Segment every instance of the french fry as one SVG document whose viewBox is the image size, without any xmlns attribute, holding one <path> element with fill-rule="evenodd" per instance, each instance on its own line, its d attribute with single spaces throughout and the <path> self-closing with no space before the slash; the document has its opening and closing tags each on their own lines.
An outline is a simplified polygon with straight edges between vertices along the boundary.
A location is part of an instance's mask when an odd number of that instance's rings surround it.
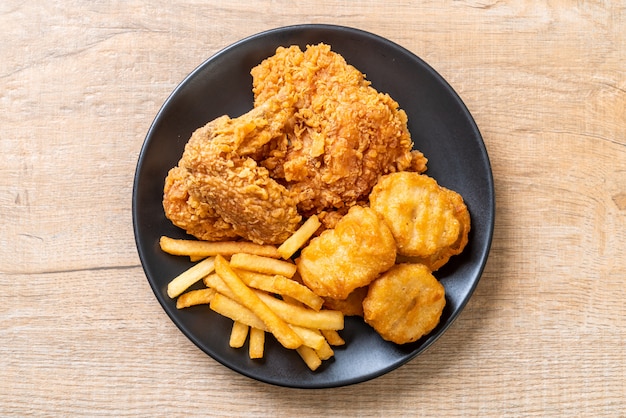
<svg viewBox="0 0 626 418">
<path fill-rule="evenodd" d="M 273 258 L 281 258 L 276 247 L 271 245 L 262 245 L 250 242 L 242 241 L 230 241 L 212 242 L 191 240 L 175 239 L 165 236 L 160 237 L 160 246 L 163 251 L 173 255 L 200 257 L 205 257 L 218 255 L 229 256 L 236 253 L 246 253 Z"/>
<path fill-rule="evenodd" d="M 167 291 L 169 297 L 174 298 L 178 296 L 191 286 L 213 271 L 214 271 L 214 258 L 210 257 L 196 264 L 176 277 L 168 284 Z"/>
<path fill-rule="evenodd" d="M 288 324 L 300 337 L 303 341 L 303 345 L 305 345 L 314 349 L 321 349 L 326 342 L 323 336 L 315 330 L 294 325 Z"/>
<path fill-rule="evenodd" d="M 237 322 L 240 322 L 252 327 L 264 329 L 265 325 L 261 319 L 250 310 L 234 300 L 220 293 L 216 293 L 210 304 L 210 308 L 214 311 Z"/>
<path fill-rule="evenodd" d="M 253 254 L 237 253 L 232 255 L 230 262 L 231 268 L 255 271 L 260 273 L 281 275 L 287 277 L 292 277 L 295 273 L 297 268 L 294 263 Z"/>
<path fill-rule="evenodd" d="M 243 281 L 250 287 L 268 292 L 290 297 L 305 304 L 315 310 L 320 310 L 325 300 L 317 295 L 307 287 L 293 280 L 283 276 L 277 275 L 271 275 L 238 269 L 236 272 Z"/>
<path fill-rule="evenodd" d="M 302 339 L 288 326 L 286 322 L 282 319 L 261 300 L 258 295 L 241 280 L 232 269 L 228 262 L 221 255 L 217 255 L 215 259 L 215 268 L 217 273 L 233 292 L 237 297 L 240 302 L 258 316 L 263 322 L 268 329 L 284 347 L 294 349 L 303 344 Z"/>
<path fill-rule="evenodd" d="M 192 306 L 196 305 L 205 304 L 210 304 L 211 299 L 213 298 L 216 293 L 215 289 L 208 288 L 206 289 L 202 289 L 192 290 L 188 292 L 182 294 L 177 298 L 176 305 L 177 309 L 181 309 Z"/>
<path fill-rule="evenodd" d="M 315 371 L 321 364 L 321 360 L 314 349 L 303 345 L 296 349 L 297 352 L 304 361 L 311 371 Z"/>
<path fill-rule="evenodd" d="M 344 318 L 340 311 L 322 309 L 324 300 L 296 279 L 297 273 L 294 262 L 280 260 L 275 247 L 243 242 L 212 243 L 188 240 L 176 240 L 163 236 L 160 241 L 164 251 L 174 254 L 188 256 L 192 260 L 202 260 L 168 283 L 167 291 L 169 296 L 177 299 L 176 304 L 179 309 L 200 304 L 208 304 L 212 310 L 233 320 L 229 341 L 229 345 L 234 348 L 242 348 L 249 335 L 249 358 L 254 359 L 264 357 L 265 332 L 271 332 L 284 348 L 295 349 L 311 370 L 317 370 L 323 361 L 335 355 L 331 346 L 345 343 L 336 331 L 344 327 Z M 280 252 L 297 251 L 317 229 L 309 226 L 301 230 Z M 207 288 L 185 291 L 199 280 L 203 281 Z M 223 258 L 231 256 L 230 262 Z M 251 250 L 252 254 L 240 250 Z M 314 220 L 308 225 L 315 225 Z M 274 248 L 275 252 L 266 248 Z M 280 299 L 272 295 L 280 295 Z"/>
<path fill-rule="evenodd" d="M 290 304 L 291 305 L 303 307 L 304 305 L 303 303 L 287 295 L 281 295 L 283 301 Z"/>
<path fill-rule="evenodd" d="M 326 360 L 334 356 L 334 351 L 326 340 L 324 340 L 324 342 L 320 348 L 316 349 L 315 348 L 316 353 L 320 359 L 321 361 Z"/>
<path fill-rule="evenodd" d="M 233 348 L 241 348 L 244 344 L 247 338 L 249 329 L 248 325 L 238 321 L 234 321 L 231 331 L 229 342 L 229 346 Z"/>
<path fill-rule="evenodd" d="M 237 300 L 237 297 L 221 278 L 220 278 L 218 274 L 214 273 L 215 274 L 210 274 L 204 277 L 203 281 L 206 286 L 210 288 L 214 288 L 217 292 L 234 300 Z"/>
<path fill-rule="evenodd" d="M 265 335 L 265 331 L 261 329 L 257 328 L 250 328 L 249 353 L 249 357 L 252 359 L 258 359 L 263 358 L 264 353 Z"/>
<path fill-rule="evenodd" d="M 279 246 L 277 250 L 280 255 L 283 259 L 288 259 L 305 244 L 308 240 L 317 230 L 321 224 L 317 216 L 318 215 L 313 215 L 304 222 L 301 227 Z"/>
<path fill-rule="evenodd" d="M 255 294 L 277 315 L 285 321 L 291 324 L 313 329 L 326 329 L 341 330 L 344 326 L 344 316 L 340 311 L 326 310 L 315 311 L 302 307 L 292 305 L 266 294 L 260 292 Z"/>
<path fill-rule="evenodd" d="M 345 344 L 345 341 L 339 334 L 336 330 L 321 330 L 322 334 L 331 346 L 340 346 Z"/>
<path fill-rule="evenodd" d="M 243 324 L 252 328 L 257 328 L 268 332 L 269 330 L 260 318 L 250 310 L 231 298 L 220 293 L 216 293 L 211 302 L 210 306 L 212 310 L 235 321 Z M 287 324 L 302 340 L 303 344 L 315 349 L 321 348 L 325 341 L 323 337 L 315 331 L 307 328 Z"/>
</svg>

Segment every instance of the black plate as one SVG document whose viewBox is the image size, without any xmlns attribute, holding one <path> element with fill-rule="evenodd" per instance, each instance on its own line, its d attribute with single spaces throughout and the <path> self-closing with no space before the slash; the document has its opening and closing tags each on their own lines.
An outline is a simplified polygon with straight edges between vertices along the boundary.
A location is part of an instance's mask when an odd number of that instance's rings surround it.
<svg viewBox="0 0 626 418">
<path fill-rule="evenodd" d="M 415 357 L 437 340 L 459 314 L 475 289 L 486 262 L 490 246 L 494 222 L 495 201 L 491 168 L 483 141 L 472 117 L 453 89 L 427 64 L 409 51 L 379 36 L 352 28 L 324 25 L 299 25 L 267 31 L 242 40 L 217 53 L 199 66 L 172 93 L 158 113 L 147 135 L 138 160 L 133 191 L 133 217 L 135 237 L 140 258 L 149 282 L 158 300 L 171 319 L 192 342 L 217 361 L 246 376 L 275 385 L 303 388 L 318 388 L 342 386 L 369 380 L 393 370 Z M 252 361 L 248 357 L 247 348 L 231 349 L 228 344 L 231 321 L 211 312 L 205 305 L 177 311 L 175 304 L 166 294 L 167 282 L 192 264 L 183 258 L 170 256 L 160 251 L 158 241 L 160 236 L 187 237 L 165 218 L 161 203 L 164 180 L 169 169 L 176 165 L 192 132 L 210 120 L 224 114 L 236 117 L 250 110 L 253 102 L 250 69 L 274 53 L 277 46 L 316 44 L 320 42 L 327 43 L 350 63 L 363 72 L 378 91 L 389 93 L 408 114 L 410 131 L 415 144 L 429 160 L 427 173 L 443 185 L 459 192 L 464 198 L 472 217 L 472 228 L 468 245 L 462 254 L 455 257 L 436 274 L 446 289 L 447 304 L 439 326 L 429 335 L 414 343 L 399 346 L 384 341 L 360 319 L 349 317 L 341 334 L 347 342 L 345 347 L 336 349 L 334 359 L 327 361 L 315 372 L 311 372 L 295 352 L 284 349 L 271 337 L 267 338 L 265 359 Z"/>
</svg>

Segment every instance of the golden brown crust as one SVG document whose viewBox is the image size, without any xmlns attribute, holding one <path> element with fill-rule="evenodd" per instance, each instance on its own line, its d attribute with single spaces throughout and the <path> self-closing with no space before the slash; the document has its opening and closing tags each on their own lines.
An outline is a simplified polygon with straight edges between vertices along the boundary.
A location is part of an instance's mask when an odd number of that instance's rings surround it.
<svg viewBox="0 0 626 418">
<path fill-rule="evenodd" d="M 254 242 L 274 244 L 280 243 L 296 230 L 301 220 L 293 194 L 269 176 L 267 169 L 258 166 L 251 156 L 273 141 L 280 141 L 283 135 L 282 130 L 290 116 L 290 109 L 274 102 L 258 108 L 234 120 L 226 116 L 220 117 L 194 132 L 187 145 L 179 165 L 188 171 L 187 185 L 191 196 L 209 206 L 215 214 L 231 227 L 235 234 Z"/>
<path fill-rule="evenodd" d="M 237 236 L 231 225 L 224 221 L 209 204 L 198 199 L 190 194 L 188 183 L 189 177 L 186 169 L 177 166 L 170 170 L 165 182 L 163 204 L 166 216 L 171 220 L 173 224 L 183 229 L 189 234 L 201 239 L 215 241 L 220 241 L 226 239 L 233 238 Z"/>
<path fill-rule="evenodd" d="M 431 177 L 411 172 L 389 174 L 381 178 L 370 195 L 370 205 L 385 221 L 390 228 L 397 244 L 400 260 L 408 260 L 425 264 L 434 271 L 444 265 L 452 255 L 459 254 L 467 244 L 470 227 L 470 216 L 461 196 L 457 193 L 440 186 Z"/>
<path fill-rule="evenodd" d="M 363 301 L 366 296 L 369 288 L 365 286 L 356 289 L 350 293 L 346 299 L 341 300 L 328 297 L 324 298 L 324 307 L 328 309 L 341 311 L 346 316 L 359 316 L 363 317 Z"/>
<path fill-rule="evenodd" d="M 252 110 L 237 118 L 219 117 L 194 132 L 187 144 L 179 164 L 186 181 L 166 184 L 163 203 L 167 215 L 174 223 L 200 239 L 217 240 L 236 235 L 258 243 L 278 244 L 296 230 L 303 217 L 324 212 L 336 214 L 325 217 L 324 225 L 331 228 L 351 206 L 362 204 L 381 175 L 407 169 L 420 172 L 426 169 L 426 160 L 420 152 L 411 150 L 413 145 L 407 127 L 407 115 L 389 95 L 377 92 L 363 74 L 324 44 L 319 44 L 302 51 L 296 46 L 277 49 L 276 54 L 252 69 L 255 102 Z"/>
<path fill-rule="evenodd" d="M 364 316 L 365 322 L 372 326 L 384 339 L 399 344 L 403 344 L 413 342 L 432 331 L 438 324 L 445 305 L 445 289 L 437 280 L 426 266 L 419 264 L 397 264 L 379 278 L 370 284 L 368 292 L 363 302 Z"/>
<path fill-rule="evenodd" d="M 368 207 L 355 206 L 338 222 L 335 228 L 324 231 L 320 236 L 312 239 L 309 245 L 302 250 L 301 255 L 296 261 L 301 276 L 305 284 L 317 294 L 323 297 L 330 297 L 336 299 L 346 299 L 351 292 L 360 287 L 366 286 L 382 272 L 390 268 L 395 262 L 396 252 L 394 240 L 389 229 L 381 219 Z"/>
<path fill-rule="evenodd" d="M 279 48 L 274 55 L 252 70 L 256 106 L 279 93 L 284 83 L 289 83 L 296 98 L 293 130 L 289 133 L 287 147 L 265 159 L 261 164 L 269 169 L 273 177 L 285 180 L 287 188 L 299 196 L 299 210 L 305 215 L 327 209 L 349 207 L 368 194 L 380 175 L 414 167 L 425 168 L 425 159 L 415 159 L 411 152 L 413 144 L 408 131 L 406 114 L 389 95 L 377 92 L 357 69 L 347 64 L 341 55 L 331 52 L 329 45 L 319 44 L 301 51 L 299 47 Z"/>
</svg>

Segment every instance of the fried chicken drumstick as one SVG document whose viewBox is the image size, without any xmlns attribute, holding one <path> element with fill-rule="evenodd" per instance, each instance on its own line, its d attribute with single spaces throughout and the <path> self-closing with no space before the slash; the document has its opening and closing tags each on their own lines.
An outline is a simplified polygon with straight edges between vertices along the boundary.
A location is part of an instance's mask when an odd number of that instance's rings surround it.
<svg viewBox="0 0 626 418">
<path fill-rule="evenodd" d="M 197 201 L 207 205 L 217 217 L 199 217 L 188 223 L 186 211 L 168 212 L 173 195 L 166 189 L 164 204 L 167 216 L 177 225 L 186 227 L 187 232 L 201 239 L 216 241 L 228 236 L 241 236 L 256 243 L 280 243 L 293 233 L 300 223 L 301 215 L 297 212 L 295 195 L 269 176 L 268 170 L 258 165 L 253 156 L 271 142 L 279 139 L 293 111 L 278 98 L 270 101 L 235 119 L 223 116 L 195 131 L 186 146 L 178 167 L 171 171 L 166 182 L 180 170 L 185 172 L 184 186 L 191 202 Z M 222 224 L 230 225 L 230 232 L 223 231 Z M 214 230 L 217 235 L 210 235 Z"/>
</svg>

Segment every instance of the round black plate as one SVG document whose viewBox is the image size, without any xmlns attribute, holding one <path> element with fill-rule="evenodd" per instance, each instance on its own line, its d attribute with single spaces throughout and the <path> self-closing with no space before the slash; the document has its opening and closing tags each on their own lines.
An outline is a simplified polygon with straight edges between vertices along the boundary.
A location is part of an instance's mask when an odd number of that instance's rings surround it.
<svg viewBox="0 0 626 418">
<path fill-rule="evenodd" d="M 409 51 L 386 39 L 357 29 L 326 25 L 298 25 L 275 29 L 249 37 L 222 50 L 200 65 L 172 93 L 158 113 L 143 144 L 135 174 L 133 196 L 133 224 L 138 252 L 149 282 L 158 300 L 171 319 L 192 342 L 217 361 L 246 376 L 275 385 L 303 388 L 320 388 L 342 386 L 369 380 L 397 368 L 422 352 L 441 336 L 459 314 L 475 289 L 488 257 L 494 222 L 495 201 L 492 174 L 484 143 L 472 117 L 453 89 L 427 64 Z M 176 165 L 192 132 L 210 120 L 224 114 L 236 117 L 250 110 L 253 106 L 251 68 L 273 54 L 278 46 L 298 45 L 302 48 L 324 42 L 367 76 L 378 91 L 389 93 L 408 114 L 410 131 L 416 147 L 429 158 L 428 173 L 442 185 L 461 193 L 472 215 L 472 228 L 468 245 L 462 254 L 455 257 L 436 274 L 446 289 L 447 304 L 439 326 L 429 335 L 414 343 L 400 346 L 384 341 L 359 318 L 349 317 L 341 334 L 348 344 L 336 349 L 334 358 L 325 362 L 317 371 L 311 372 L 295 352 L 282 348 L 271 336 L 267 338 L 265 359 L 250 361 L 246 347 L 232 350 L 227 343 L 232 321 L 212 312 L 204 305 L 177 311 L 175 304 L 166 294 L 167 282 L 192 264 L 183 258 L 168 255 L 159 250 L 159 236 L 187 237 L 165 218 L 161 203 L 164 180 L 169 169 Z"/>
</svg>

